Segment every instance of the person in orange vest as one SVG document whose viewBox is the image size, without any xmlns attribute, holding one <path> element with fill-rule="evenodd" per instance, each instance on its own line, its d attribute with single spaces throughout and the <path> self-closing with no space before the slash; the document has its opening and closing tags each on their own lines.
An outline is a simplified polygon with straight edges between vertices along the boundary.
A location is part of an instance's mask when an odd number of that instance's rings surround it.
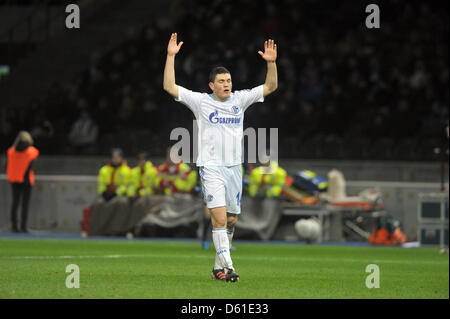
<svg viewBox="0 0 450 319">
<path fill-rule="evenodd" d="M 7 151 L 7 172 L 8 182 L 11 184 L 13 197 L 11 211 L 12 232 L 28 232 L 27 227 L 28 209 L 32 186 L 34 185 L 35 181 L 34 172 L 32 168 L 33 161 L 39 157 L 39 150 L 33 146 L 33 140 L 30 134 L 25 131 L 20 131 L 13 144 Z M 17 221 L 18 214 L 17 213 L 20 200 L 22 198 L 22 213 L 20 223 L 20 228 L 18 228 Z"/>
<path fill-rule="evenodd" d="M 377 221 L 377 225 L 374 228 L 372 233 L 369 239 L 369 243 L 373 245 L 397 245 L 404 244 L 407 239 L 404 233 L 403 233 L 398 225 L 398 222 L 394 221 L 390 216 L 386 218 L 381 218 Z"/>
</svg>

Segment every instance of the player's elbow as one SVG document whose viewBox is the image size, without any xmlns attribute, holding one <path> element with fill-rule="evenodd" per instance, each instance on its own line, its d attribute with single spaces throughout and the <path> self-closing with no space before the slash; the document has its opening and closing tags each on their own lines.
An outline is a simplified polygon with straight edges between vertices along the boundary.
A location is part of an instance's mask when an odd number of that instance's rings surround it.
<svg viewBox="0 0 450 319">
<path fill-rule="evenodd" d="M 278 83 L 276 82 L 272 85 L 271 92 L 272 93 L 277 90 L 278 86 Z"/>
<path fill-rule="evenodd" d="M 170 94 L 172 94 L 174 90 L 173 86 L 172 85 L 168 85 L 164 84 L 163 87 L 164 91 L 165 91 Z"/>
<path fill-rule="evenodd" d="M 264 91 L 265 95 L 269 95 L 270 94 L 277 90 L 278 86 L 278 84 L 277 83 L 273 83 L 271 84 L 266 84 L 264 87 Z"/>
<path fill-rule="evenodd" d="M 163 89 L 173 97 L 176 98 L 178 98 L 178 87 L 175 85 L 163 85 Z"/>
</svg>

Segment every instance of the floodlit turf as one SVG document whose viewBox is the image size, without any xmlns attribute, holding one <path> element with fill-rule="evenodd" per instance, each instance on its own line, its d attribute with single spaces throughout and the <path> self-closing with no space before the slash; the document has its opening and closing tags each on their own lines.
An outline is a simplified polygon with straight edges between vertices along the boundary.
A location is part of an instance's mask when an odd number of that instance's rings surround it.
<svg viewBox="0 0 450 319">
<path fill-rule="evenodd" d="M 81 240 L 32 239 L 0 239 L 0 298 L 191 298 L 276 298 L 298 299 L 311 298 L 449 298 L 449 256 L 439 254 L 439 249 L 409 249 L 395 248 L 249 244 L 237 243 L 237 251 L 232 252 L 233 262 L 242 279 L 237 283 L 227 283 L 211 280 L 210 274 L 214 259 L 214 248 L 207 251 L 201 249 L 200 243 L 184 242 Z M 380 270 L 380 288 L 367 289 L 365 283 L 367 275 L 365 271 L 368 264 L 377 264 Z M 80 288 L 66 288 L 67 264 L 77 264 L 80 270 Z"/>
</svg>

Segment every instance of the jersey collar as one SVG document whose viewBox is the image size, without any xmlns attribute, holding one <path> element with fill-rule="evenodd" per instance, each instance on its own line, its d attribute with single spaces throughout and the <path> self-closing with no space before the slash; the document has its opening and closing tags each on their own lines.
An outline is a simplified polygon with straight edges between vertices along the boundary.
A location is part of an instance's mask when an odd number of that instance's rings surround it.
<svg viewBox="0 0 450 319">
<path fill-rule="evenodd" d="M 218 101 L 211 92 L 210 94 L 208 94 L 212 99 L 216 101 L 220 102 L 222 101 Z M 231 98 L 231 94 L 229 98 L 228 98 L 224 101 L 222 102 L 226 102 L 230 100 Z"/>
</svg>

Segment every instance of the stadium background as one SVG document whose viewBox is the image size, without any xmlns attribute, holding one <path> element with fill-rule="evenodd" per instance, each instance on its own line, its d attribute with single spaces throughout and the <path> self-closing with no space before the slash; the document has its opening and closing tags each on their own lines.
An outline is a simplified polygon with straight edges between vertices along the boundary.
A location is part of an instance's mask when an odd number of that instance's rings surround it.
<svg viewBox="0 0 450 319">
<path fill-rule="evenodd" d="M 5 152 L 21 128 L 32 133 L 41 156 L 35 167 L 40 175 L 96 175 L 113 147 L 121 147 L 131 165 L 138 151 L 145 149 L 156 164 L 162 163 L 172 128 L 184 127 L 192 131 L 193 116 L 188 109 L 172 100 L 161 88 L 167 34 L 177 29 L 185 44 L 176 66 L 176 81 L 194 90 L 207 90 L 207 75 L 212 66 L 222 64 L 232 70 L 234 89 L 251 87 L 263 81 L 266 69 L 256 52 L 267 37 L 275 38 L 280 48 L 278 63 L 279 90 L 263 104 L 247 110 L 245 127 L 279 127 L 279 158 L 289 174 L 301 169 L 312 169 L 324 177 L 331 168 L 340 169 L 348 181 L 441 183 L 448 181 L 448 144 L 444 131 L 448 118 L 448 23 L 446 6 L 440 2 L 430 4 L 419 1 L 391 1 L 382 4 L 382 28 L 374 30 L 365 29 L 365 2 L 288 1 L 271 2 L 240 1 L 238 6 L 225 1 L 151 1 L 80 1 L 82 27 L 77 31 L 64 28 L 66 1 L 1 1 L 0 61 L 11 69 L 0 81 L 0 138 L 1 160 L 5 164 Z M 100 130 L 93 146 L 82 149 L 73 148 L 68 141 L 68 130 L 78 118 L 81 110 L 88 110 Z M 406 215 L 416 217 L 411 211 L 418 193 L 385 184 L 383 189 L 390 203 L 392 214 L 408 224 Z M 415 223 L 405 229 L 414 238 Z M 6 207 L 9 197 L 5 188 L 2 201 Z M 423 190 L 442 187 L 428 184 Z"/>
<path fill-rule="evenodd" d="M 401 223 L 409 239 L 417 239 L 417 201 L 419 192 L 439 192 L 448 181 L 448 142 L 444 131 L 449 119 L 448 8 L 444 1 L 300 1 L 201 1 L 126 1 L 0 0 L 0 65 L 9 65 L 9 74 L 0 76 L 0 174 L 4 173 L 5 153 L 19 131 L 25 129 L 32 133 L 41 155 L 35 166 L 39 182 L 32 196 L 31 206 L 39 212 L 38 217 L 30 212 L 30 223 L 44 231 L 78 233 L 82 207 L 95 200 L 95 175 L 108 158 L 112 147 L 121 147 L 131 166 L 138 151 L 146 150 L 155 164 L 163 163 L 170 132 L 174 127 L 184 127 L 192 131 L 193 116 L 188 109 L 172 100 L 162 89 L 162 78 L 168 35 L 176 30 L 184 44 L 176 65 L 176 82 L 194 90 L 207 91 L 207 78 L 210 68 L 221 63 L 232 72 L 234 89 L 248 88 L 263 83 L 266 69 L 257 52 L 266 38 L 274 38 L 279 48 L 278 66 L 279 88 L 265 103 L 251 108 L 246 112 L 245 127 L 279 127 L 279 163 L 291 174 L 301 169 L 311 169 L 324 177 L 331 168 L 341 169 L 348 183 L 347 193 L 351 194 L 368 187 L 380 187 L 388 210 Z M 67 132 L 83 110 L 88 110 L 100 130 L 93 146 L 79 150 L 70 145 Z M 0 175 L 0 231 L 5 232 L 9 218 L 10 191 L 4 177 Z M 81 29 L 69 30 L 64 27 L 66 3 L 78 3 L 81 10 Z M 365 6 L 370 3 L 379 3 L 381 11 L 381 28 L 370 30 L 365 27 Z"/>
<path fill-rule="evenodd" d="M 434 150 L 446 144 L 443 128 L 448 117 L 448 18 L 442 2 L 398 1 L 382 3 L 382 28 L 375 30 L 364 28 L 366 2 L 287 1 L 269 2 L 240 1 L 238 6 L 225 1 L 154 1 L 150 2 L 81 1 L 82 27 L 78 30 L 64 29 L 64 1 L 2 1 L 1 58 L 3 64 L 10 65 L 11 73 L 1 81 L 2 110 L 1 115 L 0 148 L 7 149 L 19 128 L 31 130 L 43 155 L 74 155 L 67 146 L 67 130 L 79 116 L 80 109 L 88 108 L 101 131 L 95 146 L 87 155 L 109 155 L 110 148 L 119 144 L 129 156 L 144 148 L 149 148 L 153 156 L 164 156 L 169 134 L 173 127 L 192 127 L 192 115 L 187 109 L 168 98 L 161 87 L 167 36 L 173 29 L 178 31 L 185 44 L 176 68 L 177 81 L 195 90 L 207 90 L 207 75 L 213 65 L 224 64 L 232 71 L 235 89 L 250 87 L 263 82 L 266 68 L 255 53 L 267 37 L 276 38 L 280 48 L 278 64 L 280 84 L 276 94 L 259 107 L 249 109 L 246 119 L 247 127 L 280 127 L 280 158 L 370 160 L 434 161 L 438 157 Z M 22 6 L 7 8 L 16 2 Z"/>
</svg>

